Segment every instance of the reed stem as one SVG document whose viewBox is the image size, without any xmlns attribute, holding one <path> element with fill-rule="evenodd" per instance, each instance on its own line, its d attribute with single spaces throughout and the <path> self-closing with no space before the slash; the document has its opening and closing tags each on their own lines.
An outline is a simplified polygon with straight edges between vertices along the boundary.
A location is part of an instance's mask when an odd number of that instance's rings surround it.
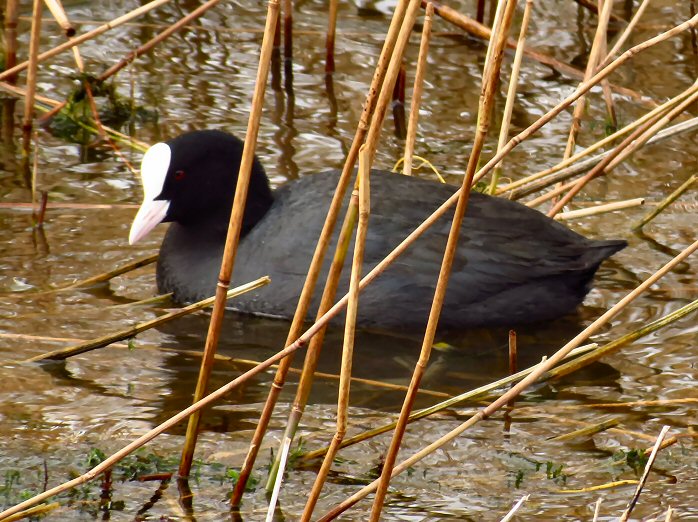
<svg viewBox="0 0 698 522">
<path fill-rule="evenodd" d="M 692 186 L 698 179 L 698 175 L 694 174 L 674 191 L 669 196 L 646 215 L 633 227 L 634 230 L 638 230 L 642 228 L 651 221 Z"/>
<path fill-rule="evenodd" d="M 404 155 L 403 174 L 408 175 L 412 175 L 412 165 L 419 113 L 423 88 L 423 82 L 426 69 L 433 16 L 433 5 L 430 1 L 426 6 L 421 39 L 417 65 L 415 76 L 407 130 Z"/>
<path fill-rule="evenodd" d="M 142 332 L 160 325 L 182 316 L 186 315 L 210 306 L 214 303 L 215 297 L 211 297 L 166 314 L 150 321 L 139 323 L 133 326 L 96 339 L 89 340 L 74 346 L 37 355 L 22 362 L 34 362 L 46 360 L 61 360 L 93 350 L 104 347 L 114 342 L 133 337 Z M 226 293 L 225 300 L 234 297 L 268 284 L 271 280 L 266 276 L 232 289 Z"/>
<path fill-rule="evenodd" d="M 36 91 L 37 71 L 39 50 L 41 33 L 41 16 L 43 5 L 43 0 L 33 0 L 32 21 L 29 54 L 29 65 L 27 77 L 27 85 L 24 102 L 24 113 L 22 126 L 23 136 L 23 149 L 25 157 L 29 157 L 33 116 L 34 112 L 34 100 Z M 3 73 L 0 73 L 1 78 Z"/>
<path fill-rule="evenodd" d="M 503 13 L 495 18 L 499 20 L 494 30 L 484 68 L 478 115 L 478 123 L 475 138 L 455 210 L 427 324 L 419 359 L 416 365 L 384 463 L 375 495 L 370 517 L 371 522 L 377 522 L 380 516 L 396 459 L 406 427 L 422 377 L 430 356 L 455 254 L 461 226 L 467 207 L 473 179 L 488 130 L 492 105 L 500 71 L 504 48 L 515 9 L 516 2 L 512 1 L 507 4 L 501 0 L 497 9 Z"/>
<path fill-rule="evenodd" d="M 355 135 L 329 208 L 328 213 L 311 261 L 287 338 L 286 345 L 290 345 L 298 339 L 303 329 L 310 303 L 330 240 L 333 232 L 358 154 L 359 148 L 363 142 L 376 102 L 377 94 L 381 87 L 407 5 L 407 0 L 400 0 L 395 9 L 362 111 Z M 231 496 L 232 507 L 238 507 L 244 493 L 246 483 L 250 475 L 280 391 L 283 387 L 288 369 L 291 363 L 291 358 L 282 361 L 278 368 L 251 441 L 249 449 L 241 468 L 239 477 Z M 319 332 L 324 331 L 323 324 L 342 308 L 334 306 L 315 321 Z"/>
<path fill-rule="evenodd" d="M 346 433 L 348 419 L 349 397 L 356 326 L 359 302 L 359 284 L 363 262 L 370 210 L 370 177 L 371 159 L 369 155 L 370 145 L 366 144 L 359 150 L 359 172 L 358 179 L 359 187 L 358 224 L 350 279 L 349 298 L 346 315 L 340 377 L 336 427 L 330 450 L 326 456 L 318 473 L 301 518 L 301 522 L 309 522 L 325 481 L 333 463 L 336 452 Z"/>
<path fill-rule="evenodd" d="M 132 20 L 166 3 L 171 0 L 154 0 L 131 11 L 130 12 L 102 25 L 95 29 L 76 37 L 45 52 L 38 55 L 37 60 L 40 62 L 57 55 L 73 47 L 91 39 Z M 29 66 L 29 62 L 25 61 L 0 73 L 0 80 L 5 80 L 24 70 Z"/>
<path fill-rule="evenodd" d="M 548 359 L 536 367 L 536 369 L 512 388 L 458 427 L 429 445 L 394 467 L 392 475 L 394 476 L 404 471 L 432 452 L 454 439 L 478 422 L 489 417 L 499 409 L 508 403 L 541 377 L 547 371 L 553 367 L 583 341 L 595 333 L 636 298 L 667 273 L 698 249 L 698 239 L 658 270 L 620 301 L 586 328 Z M 360 490 L 333 508 L 319 519 L 319 522 L 332 520 L 379 487 L 380 478 Z"/>
<path fill-rule="evenodd" d="M 279 0 L 268 0 L 268 5 L 266 21 L 253 97 L 235 193 L 217 286 L 214 305 L 206 341 L 205 348 L 194 397 L 194 402 L 201 400 L 206 394 L 209 376 L 212 368 L 225 309 L 226 296 L 235 262 L 235 258 L 245 206 L 251 173 L 267 81 L 279 8 Z M 187 477 L 191 469 L 200 420 L 200 412 L 193 413 L 189 420 L 178 473 L 180 477 Z"/>
</svg>

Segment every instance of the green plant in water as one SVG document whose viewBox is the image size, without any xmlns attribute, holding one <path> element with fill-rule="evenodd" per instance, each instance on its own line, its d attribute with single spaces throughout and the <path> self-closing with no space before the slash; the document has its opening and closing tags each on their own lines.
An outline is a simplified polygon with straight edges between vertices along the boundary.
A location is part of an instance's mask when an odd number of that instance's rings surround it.
<svg viewBox="0 0 698 522">
<path fill-rule="evenodd" d="M 565 484 L 569 475 L 563 473 L 564 464 L 557 464 L 551 461 L 542 462 L 519 454 L 512 454 L 508 456 L 514 461 L 518 463 L 517 468 L 513 472 L 513 486 L 518 489 L 523 485 L 524 479 L 531 475 L 539 474 L 543 470 L 545 470 L 546 478 L 558 484 Z"/>
<path fill-rule="evenodd" d="M 224 479 L 227 481 L 231 481 L 231 487 L 235 487 L 238 481 L 240 476 L 240 472 L 233 468 L 228 467 L 224 475 Z M 245 492 L 251 492 L 255 490 L 261 479 L 251 474 L 245 485 Z M 223 483 L 223 480 L 220 481 Z"/>
<path fill-rule="evenodd" d="M 289 467 L 292 467 L 293 465 L 298 459 L 301 456 L 305 453 L 306 449 L 304 445 L 304 441 L 303 437 L 299 437 L 297 444 L 294 448 L 290 449 L 288 460 Z"/>
<path fill-rule="evenodd" d="M 118 95 L 114 84 L 100 80 L 88 74 L 83 74 L 73 77 L 80 82 L 68 97 L 66 104 L 52 120 L 49 127 L 55 135 L 74 142 L 85 144 L 91 140 L 93 132 L 85 128 L 94 126 L 93 116 L 85 85 L 88 85 L 98 107 L 98 113 L 100 121 L 111 126 L 118 127 L 130 121 L 157 121 L 157 112 L 136 105 L 130 100 L 123 99 Z"/>
<path fill-rule="evenodd" d="M 101 450 L 97 448 L 92 448 L 88 453 L 86 461 L 86 465 L 88 469 L 94 468 L 96 466 L 102 463 L 106 458 L 106 454 Z"/>
<path fill-rule="evenodd" d="M 620 450 L 613 454 L 612 458 L 615 463 L 623 463 L 639 477 L 643 472 L 648 460 L 648 457 L 643 449 L 634 449 L 629 451 Z"/>
<path fill-rule="evenodd" d="M 550 461 L 546 461 L 546 473 L 548 480 L 552 480 L 557 483 L 565 484 L 567 479 L 567 475 L 562 472 L 564 464 L 556 464 Z"/>
</svg>

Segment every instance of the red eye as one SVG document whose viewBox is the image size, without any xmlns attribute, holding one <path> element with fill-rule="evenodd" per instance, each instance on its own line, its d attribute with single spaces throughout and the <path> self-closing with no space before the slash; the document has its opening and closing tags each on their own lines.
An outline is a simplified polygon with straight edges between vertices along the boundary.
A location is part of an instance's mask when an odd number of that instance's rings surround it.
<svg viewBox="0 0 698 522">
<path fill-rule="evenodd" d="M 179 170 L 175 172 L 175 180 L 179 181 L 185 178 L 186 175 L 184 170 Z"/>
</svg>

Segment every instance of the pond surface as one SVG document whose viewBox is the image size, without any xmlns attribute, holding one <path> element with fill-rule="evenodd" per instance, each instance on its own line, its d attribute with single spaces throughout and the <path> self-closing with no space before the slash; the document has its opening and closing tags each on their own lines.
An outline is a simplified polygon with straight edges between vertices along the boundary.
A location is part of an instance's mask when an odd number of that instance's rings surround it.
<svg viewBox="0 0 698 522">
<path fill-rule="evenodd" d="M 48 192 L 49 207 L 43 228 L 34 228 L 31 212 L 17 204 L 0 207 L 0 501 L 5 507 L 85 471 L 95 450 L 110 454 L 188 405 L 195 385 L 208 315 L 201 313 L 138 336 L 131 347 L 121 344 L 48 365 L 16 362 L 85 339 L 91 339 L 155 317 L 175 306 L 172 302 L 128 306 L 156 294 L 152 265 L 89 289 L 31 295 L 103 272 L 158 250 L 164 226 L 133 247 L 127 244 L 128 229 L 142 196 L 139 180 L 105 144 L 76 145 L 41 129 L 36 187 Z M 482 422 L 393 481 L 384 511 L 385 520 L 499 520 L 522 495 L 530 494 L 520 518 L 534 520 L 590 520 L 600 497 L 602 520 L 618 516 L 632 496 L 634 485 L 579 493 L 570 491 L 638 477 L 619 452 L 650 447 L 664 424 L 680 441 L 661 452 L 634 514 L 638 519 L 660 515 L 671 505 L 686 519 L 698 520 L 698 453 L 695 439 L 698 366 L 696 314 L 639 340 L 581 372 L 539 386 L 525 394 L 510 411 Z M 274 78 L 267 92 L 257 151 L 274 185 L 327 168 L 342 167 L 389 20 L 387 14 L 359 12 L 354 4 L 340 4 L 337 67 L 330 92 L 324 76 L 325 3 L 314 0 L 296 3 L 293 63 Z M 190 29 L 177 34 L 116 76 L 114 84 L 119 94 L 158 114 L 157 121 L 136 121 L 121 130 L 149 144 L 191 129 L 218 128 L 245 135 L 266 6 L 246 1 L 218 5 Z M 183 438 L 183 424 L 160 437 L 116 472 L 111 487 L 95 482 L 63 497 L 49 520 L 221 520 L 228 517 L 229 468 L 239 468 L 274 374 L 262 373 L 204 414 L 191 505 L 180 504 L 176 483 L 124 481 L 125 476 L 175 470 Z M 592 238 L 626 238 L 630 244 L 599 270 L 595 286 L 576 316 L 517 331 L 521 368 L 553 352 L 696 238 L 698 198 L 693 190 L 635 235 L 631 226 L 648 210 L 640 208 L 570 222 L 569 227 Z M 474 132 L 484 45 L 436 18 L 416 151 L 437 166 L 451 184 L 461 182 Z M 698 137 L 692 132 L 640 150 L 612 174 L 590 184 L 571 207 L 645 196 L 649 205 L 658 202 L 696 172 Z M 434 352 L 422 387 L 453 395 L 507 375 L 507 331 L 479 331 L 438 337 L 450 346 Z M 642 54 L 612 77 L 612 82 L 633 89 L 657 103 L 693 84 L 698 66 L 695 36 L 687 32 Z M 530 45 L 567 63 L 583 64 L 594 33 L 595 19 L 570 1 L 539 0 L 533 10 Z M 602 344 L 687 304 L 698 296 L 698 268 L 695 255 L 643 295 L 593 340 Z M 419 351 L 420 337 L 361 334 L 357 340 L 354 376 L 406 386 Z M 89 71 L 97 74 L 198 4 L 181 1 L 112 31 L 80 47 Z M 341 451 L 317 508 L 318 516 L 372 480 L 389 441 L 389 434 Z M 575 81 L 531 60 L 525 60 L 513 120 L 514 131 L 522 130 L 574 89 Z M 285 322 L 228 315 L 219 353 L 240 359 L 263 360 L 282 347 L 288 326 Z M 31 190 L 21 165 L 20 138 L 21 104 L 4 103 L 0 157 L 0 189 L 3 204 L 31 202 Z M 557 163 L 561 157 L 572 114 L 565 113 L 507 158 L 505 176 L 516 179 Z M 255 489 L 245 497 L 241 518 L 263 520 L 267 503 L 264 488 L 271 451 L 277 452 L 298 376 L 292 375 L 275 413 L 254 473 Z M 349 436 L 396 418 L 403 393 L 357 382 L 353 385 Z M 300 430 L 305 450 L 328 444 L 334 431 L 336 381 L 318 377 Z M 472 403 L 409 426 L 401 455 L 405 457 L 457 426 L 482 403 Z M 690 17 L 689 2 L 656 1 L 652 3 L 630 41 L 638 43 Z M 288 471 L 280 496 L 278 520 L 297 520 L 316 475 L 315 468 Z M 74 86 L 74 65 L 67 53 L 41 65 L 38 86 L 41 94 L 62 101 Z M 67 2 L 68 15 L 83 31 L 134 8 L 131 1 Z M 579 142 L 587 146 L 604 136 L 605 116 L 600 91 L 593 92 Z M 404 144 L 389 114 L 375 166 L 389 169 L 401 155 Z M 342 335 L 330 332 L 320 370 L 338 373 Z M 629 123 L 647 110 L 647 105 L 618 94 L 616 109 L 620 123 Z M 618 422 L 614 429 L 559 442 L 550 438 L 602 421 Z M 212 387 L 219 387 L 247 369 L 244 365 L 221 362 L 215 366 Z M 371 504 L 366 500 L 342 516 L 342 520 L 365 520 Z M 55 25 L 46 24 L 42 50 L 63 41 Z M 406 61 L 411 86 L 419 36 L 415 33 Z M 25 17 L 20 24 L 22 53 L 27 51 L 29 25 Z M 474 17 L 476 3 L 463 1 L 451 6 Z M 123 147 L 123 156 L 137 166 L 142 153 Z M 493 131 L 484 154 L 490 158 L 497 142 Z M 497 99 L 497 123 L 504 104 L 505 84 Z M 438 400 L 423 394 L 417 403 L 421 408 Z M 626 15 L 620 2 L 615 14 Z"/>
</svg>

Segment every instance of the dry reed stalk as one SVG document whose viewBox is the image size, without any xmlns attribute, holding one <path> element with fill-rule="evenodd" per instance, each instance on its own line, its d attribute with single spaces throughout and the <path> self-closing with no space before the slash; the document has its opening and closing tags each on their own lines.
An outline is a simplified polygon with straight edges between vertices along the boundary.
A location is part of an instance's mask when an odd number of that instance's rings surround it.
<svg viewBox="0 0 698 522">
<path fill-rule="evenodd" d="M 652 220 L 691 187 L 698 179 L 697 175 L 693 174 L 693 175 L 661 202 L 651 211 L 640 220 L 637 224 L 633 226 L 633 230 L 639 230 Z"/>
<path fill-rule="evenodd" d="M 670 428 L 668 425 L 664 425 L 657 439 L 653 449 L 648 459 L 642 476 L 634 494 L 631 500 L 626 508 L 619 518 L 619 522 L 626 522 L 633 510 L 637 502 L 648 477 L 649 473 L 658 453 L 663 440 Z"/>
<path fill-rule="evenodd" d="M 283 473 L 276 474 L 276 479 L 271 493 L 265 522 L 273 522 L 274 518 L 274 515 L 283 477 Z M 284 437 L 282 443 L 279 459 L 281 469 L 284 469 L 287 461 L 292 441 L 291 437 Z"/>
<path fill-rule="evenodd" d="M 83 34 L 38 55 L 37 59 L 40 62 L 59 54 L 64 51 L 100 35 L 107 31 L 117 27 L 154 9 L 166 3 L 171 0 L 154 0 L 133 10 L 126 14 L 116 18 L 110 22 L 106 23 L 95 29 Z M 5 80 L 28 68 L 29 62 L 25 61 L 0 73 L 0 80 Z"/>
<path fill-rule="evenodd" d="M 104 347 L 114 342 L 133 337 L 141 332 L 160 325 L 182 316 L 189 314 L 210 306 L 214 303 L 215 297 L 211 297 L 171 312 L 152 320 L 137 324 L 131 327 L 97 338 L 83 342 L 75 346 L 48 352 L 32 357 L 20 362 L 34 362 L 48 360 L 61 360 L 93 350 Z M 237 287 L 227 292 L 225 296 L 226 300 L 246 292 L 256 289 L 269 283 L 270 279 L 265 276 L 249 283 Z"/>
<path fill-rule="evenodd" d="M 70 38 L 75 35 L 75 29 L 69 21 L 61 3 L 60 0 L 44 0 L 47 7 L 53 16 L 56 22 L 64 32 L 66 37 Z"/>
<path fill-rule="evenodd" d="M 594 334 L 638 296 L 667 273 L 698 249 L 698 239 L 686 248 L 632 291 L 554 354 L 539 365 L 526 377 L 508 391 L 461 425 L 394 467 L 393 476 L 404 471 L 426 456 L 457 437 L 479 421 L 486 419 L 521 393 L 559 362 L 573 349 L 590 336 Z M 320 521 L 331 520 L 348 509 L 373 491 L 378 488 L 380 478 L 360 490 L 333 508 L 320 519 Z"/>
<path fill-rule="evenodd" d="M 606 107 L 609 123 L 614 132 L 618 127 L 617 118 L 613 98 L 612 90 L 608 79 L 606 79 L 601 82 L 603 97 Z M 607 31 L 608 27 L 608 19 L 605 20 L 606 29 L 601 36 L 601 41 L 599 51 L 599 56 L 609 56 Z M 627 26 L 624 34 L 629 35 L 632 28 L 628 29 Z M 602 7 L 601 3 L 602 0 L 599 0 L 601 8 Z M 611 12 L 609 9 L 609 16 Z"/>
<path fill-rule="evenodd" d="M 498 1 L 495 3 L 491 4 L 496 7 L 494 11 L 494 16 L 492 22 L 492 27 L 488 41 L 483 68 L 483 83 L 485 82 L 487 73 L 492 70 L 491 68 L 493 56 L 495 53 L 493 38 L 498 38 L 498 31 L 500 31 L 507 1 Z"/>
<path fill-rule="evenodd" d="M 454 9 L 432 0 L 435 13 L 443 19 L 452 24 L 458 27 L 471 35 L 484 40 L 489 40 L 491 33 L 489 28 L 462 14 Z M 550 56 L 534 50 L 526 48 L 524 51 L 524 55 L 542 64 L 550 67 L 561 73 L 576 79 L 581 79 L 583 76 L 583 72 L 570 65 L 555 59 Z M 646 97 L 631 89 L 615 85 L 612 85 L 614 91 L 620 94 L 642 102 L 647 102 Z M 516 49 L 516 41 L 512 40 L 507 41 L 508 48 Z M 426 6 L 427 0 L 422 0 L 422 7 Z"/>
<path fill-rule="evenodd" d="M 26 94 L 26 89 L 19 87 L 7 82 L 0 81 L 0 88 L 18 98 L 24 97 Z M 60 103 L 54 100 L 44 96 L 40 95 L 35 95 L 35 109 L 41 109 L 43 108 L 37 104 L 40 103 L 50 106 L 54 106 Z"/>
<path fill-rule="evenodd" d="M 555 220 L 570 220 L 626 209 L 644 205 L 646 199 L 642 198 L 636 198 L 628 200 L 608 203 L 587 208 L 574 210 L 560 213 L 555 216 Z"/>
<path fill-rule="evenodd" d="M 556 187 L 525 203 L 525 205 L 531 208 L 535 208 L 546 202 L 556 198 L 568 190 L 574 187 L 578 180 L 579 179 L 574 179 L 564 184 L 561 180 Z M 609 154 L 604 154 L 604 158 Z M 557 220 L 557 215 L 555 217 Z"/>
<path fill-rule="evenodd" d="M 402 58 L 414 25 L 419 7 L 419 0 L 412 0 L 408 6 L 393 49 L 381 87 L 367 134 L 365 145 L 369 170 L 372 163 L 383 122 L 389 106 L 393 89 L 401 70 Z M 312 382 L 312 370 L 316 366 L 322 341 L 323 330 L 313 340 L 305 358 L 308 364 L 304 364 L 304 376 L 299 384 L 297 396 L 288 419 L 285 437 L 293 438 L 305 406 Z M 327 300 L 325 304 L 328 308 L 334 299 L 339 278 L 344 261 L 344 253 L 340 257 L 336 254 L 333 260 L 333 268 L 337 270 L 330 275 L 323 294 L 323 301 Z M 271 488 L 278 470 L 278 457 L 272 466 L 267 483 L 267 491 Z M 349 239 L 350 231 L 343 228 L 341 235 Z M 352 212 L 359 206 L 355 204 L 347 212 Z M 324 306 L 318 312 L 318 316 L 325 311 Z M 353 220 L 346 219 L 345 225 L 349 222 L 353 224 Z"/>
<path fill-rule="evenodd" d="M 371 148 L 370 144 L 364 144 L 359 151 L 359 168 L 358 177 L 359 191 L 358 220 L 351 274 L 350 279 L 349 298 L 346 315 L 338 397 L 336 429 L 328 452 L 317 475 L 301 517 L 301 522 L 309 522 L 335 457 L 337 451 L 346 433 L 348 418 L 349 397 L 356 326 L 359 302 L 359 284 L 363 262 L 370 210 L 370 176 L 371 160 L 369 152 Z"/>
<path fill-rule="evenodd" d="M 433 5 L 430 1 L 426 6 L 419 52 L 415 76 L 406 137 L 404 155 L 403 174 L 408 175 L 412 175 L 412 162 L 417 129 L 417 125 L 423 88 L 423 81 L 426 70 L 426 61 L 428 54 L 433 16 Z"/>
<path fill-rule="evenodd" d="M 110 67 L 97 77 L 99 81 L 103 81 L 109 78 L 134 61 L 139 57 L 149 52 L 158 44 L 168 38 L 173 34 L 181 29 L 192 21 L 199 17 L 206 11 L 220 2 L 220 0 L 209 0 L 173 24 L 167 27 L 157 35 L 144 44 L 129 53 L 118 62 Z M 52 117 L 66 105 L 65 101 L 45 115 L 41 119 L 47 119 Z"/>
<path fill-rule="evenodd" d="M 508 513 L 502 518 L 500 522 L 510 522 L 513 518 L 516 513 L 530 497 L 530 494 L 527 494 L 517 501 Z"/>
<path fill-rule="evenodd" d="M 68 19 L 60 0 L 45 0 L 46 5 L 51 13 L 55 21 L 61 28 L 64 32 L 65 36 L 70 39 L 75 35 L 76 31 L 75 29 Z M 80 54 L 78 46 L 74 46 L 72 49 L 73 53 L 78 69 L 82 72 L 84 71 L 84 63 Z"/>
<path fill-rule="evenodd" d="M 286 342 L 287 347 L 298 340 L 303 330 L 306 317 L 327 249 L 331 239 L 358 154 L 359 148 L 363 142 L 375 106 L 377 94 L 384 80 L 388 62 L 392 54 L 402 20 L 406 10 L 407 0 L 401 0 L 396 6 L 372 80 L 369 90 L 363 105 L 359 123 L 334 194 L 309 267 Z M 244 493 L 246 483 L 250 475 L 275 405 L 284 383 L 286 374 L 291 363 L 291 357 L 282 361 L 276 373 L 249 447 L 248 453 L 245 459 L 231 497 L 232 507 L 238 506 Z M 342 306 L 335 306 L 316 319 L 317 331 L 323 331 L 322 325 L 339 312 Z"/>
<path fill-rule="evenodd" d="M 553 437 L 547 440 L 559 442 L 566 441 L 580 437 L 587 437 L 607 430 L 618 425 L 621 419 L 615 418 L 597 423 L 557 436 Z"/>
<path fill-rule="evenodd" d="M 676 104 L 690 95 L 692 89 L 688 89 L 671 99 L 619 130 L 574 155 L 567 160 L 561 162 L 554 166 L 516 181 L 511 182 L 498 188 L 497 195 L 513 190 L 512 199 L 518 199 L 531 192 L 515 192 L 518 188 L 537 181 L 567 169 L 570 177 L 601 160 L 604 154 L 589 159 L 582 165 L 573 168 L 573 164 L 585 156 L 587 156 L 629 132 L 658 114 L 663 114 Z M 535 191 L 556 181 L 560 181 L 567 178 L 563 176 L 562 178 L 552 178 L 543 185 L 538 185 L 530 191 Z"/>
<path fill-rule="evenodd" d="M 639 480 L 630 479 L 628 480 L 619 480 L 587 487 L 576 489 L 561 489 L 553 490 L 557 493 L 562 494 L 576 494 L 594 492 L 634 485 L 638 484 Z"/>
<path fill-rule="evenodd" d="M 608 53 L 609 57 L 615 56 L 628 38 L 634 29 L 649 3 L 649 0 L 642 0 L 640 5 L 620 36 L 617 39 L 612 48 Z"/>
<path fill-rule="evenodd" d="M 628 344 L 684 317 L 698 310 L 698 298 L 692 302 L 680 308 L 669 314 L 608 343 L 594 351 L 583 355 L 573 361 L 568 362 L 548 371 L 544 378 L 548 379 L 562 377 L 580 368 L 598 360 L 605 356 L 615 352 L 623 346 Z"/>
<path fill-rule="evenodd" d="M 579 420 L 563 415 L 556 415 L 540 412 L 540 404 L 538 409 L 531 406 L 521 406 L 517 408 L 517 413 L 521 415 L 520 411 L 531 412 L 530 414 L 540 420 L 550 421 L 565 425 L 582 426 L 582 430 L 592 429 L 596 429 L 597 424 Z M 637 444 L 641 444 L 647 441 L 654 442 L 655 437 L 649 436 L 644 433 L 622 428 L 610 427 L 606 430 L 612 434 L 640 440 Z"/>
<path fill-rule="evenodd" d="M 271 58 L 274 36 L 279 8 L 279 0 L 268 0 L 265 29 L 260 52 L 259 62 L 243 150 L 229 223 L 220 271 L 216 288 L 215 300 L 206 340 L 203 357 L 193 401 L 198 402 L 206 395 L 208 380 L 213 364 L 225 310 L 226 293 L 230 284 L 245 206 L 251 173 Z M 195 411 L 189 419 L 178 473 L 181 478 L 188 477 L 194 454 L 200 420 L 200 413 Z"/>
<path fill-rule="evenodd" d="M 698 99 L 698 79 L 692 87 L 693 91 L 691 95 L 665 114 L 656 118 L 656 120 L 650 119 L 638 127 L 617 146 L 598 164 L 588 173 L 577 181 L 575 185 L 554 205 L 547 215 L 553 217 L 577 194 L 581 191 L 586 184 L 594 178 L 610 171 L 635 151 L 640 148 L 655 134 L 679 115 L 694 102 Z"/>
<path fill-rule="evenodd" d="M 66 343 L 84 343 L 86 339 L 57 337 L 0 332 L 0 338 L 5 339 L 39 342 Z M 351 376 L 352 383 L 361 384 L 387 390 L 405 392 L 408 386 Z M 193 357 L 202 357 L 203 351 L 189 350 L 139 344 L 138 350 L 154 350 Z M 215 360 L 235 366 L 255 367 L 263 362 L 259 361 L 243 359 L 223 355 L 216 353 Z M 448 393 L 427 389 L 420 389 L 419 393 L 428 396 L 443 398 L 452 397 Z M 315 372 L 315 377 L 330 380 L 339 381 L 340 375 L 323 372 Z M 165 294 L 151 299 L 117 306 L 135 306 L 145 304 L 169 295 Z M 130 349 L 127 343 L 111 343 L 111 348 L 124 349 Z M 301 375 L 301 369 L 290 367 L 288 372 Z M 269 368 L 276 369 L 278 365 L 273 364 Z"/>
<path fill-rule="evenodd" d="M 599 15 L 596 30 L 583 79 L 583 81 L 588 81 L 593 74 L 600 59 L 606 32 L 613 2 L 612 0 L 599 0 L 603 2 L 603 7 Z M 563 161 L 568 159 L 572 154 L 574 150 L 578 134 L 581 127 L 581 119 L 585 111 L 586 95 L 582 95 L 577 100 L 574 107 L 569 135 L 563 157 Z"/>
<path fill-rule="evenodd" d="M 521 22 L 520 31 L 509 81 L 498 141 L 498 145 L 497 150 L 501 149 L 505 144 L 508 139 L 512 113 L 516 99 L 516 93 L 525 44 L 527 31 L 533 4 L 533 0 L 526 0 L 523 17 Z M 498 181 L 500 177 L 503 161 L 499 161 L 493 173 L 488 192 L 490 194 L 495 194 Z"/>
<path fill-rule="evenodd" d="M 24 113 L 22 126 L 23 134 L 23 149 L 25 157 L 29 157 L 30 138 L 32 127 L 34 104 L 34 98 L 36 91 L 36 79 L 39 50 L 41 31 L 41 16 L 43 4 L 43 0 L 34 0 L 33 3 L 29 55 L 29 67 L 27 77 L 27 87 L 24 102 Z"/>
<path fill-rule="evenodd" d="M 326 41 L 326 53 L 325 74 L 333 74 L 335 70 L 335 50 L 336 28 L 338 5 L 338 0 L 329 0 L 328 27 Z"/>
<path fill-rule="evenodd" d="M 599 408 L 606 409 L 626 409 L 640 407 L 669 407 L 679 405 L 683 405 L 698 404 L 698 398 L 686 397 L 686 398 L 627 401 L 618 402 L 594 403 L 588 403 L 577 405 L 567 404 L 554 406 L 547 410 L 562 411 L 578 410 L 582 408 L 587 409 L 595 409 Z M 647 435 L 647 439 L 655 440 L 654 436 Z M 522 407 L 519 411 L 525 411 L 528 407 Z M 532 410 L 539 409 L 537 406 L 529 408 Z"/>
<path fill-rule="evenodd" d="M 371 510 L 370 521 L 375 522 L 379 520 L 393 469 L 419 385 L 430 356 L 455 254 L 462 222 L 467 209 L 471 186 L 488 130 L 492 107 L 500 72 L 503 53 L 516 5 L 514 0 L 506 4 L 503 0 L 498 3 L 498 10 L 503 14 L 495 18 L 500 20 L 494 28 L 485 63 L 479 104 L 477 129 L 450 230 L 419 357 L 414 370 L 412 377 L 389 448 L 386 455 Z"/>
<path fill-rule="evenodd" d="M 602 66 L 590 81 L 578 86 L 576 90 L 542 117 L 509 141 L 503 150 L 496 154 L 478 173 L 479 177 L 483 176 L 512 149 L 528 138 L 573 102 L 582 94 L 638 53 L 666 40 L 698 24 L 698 14 L 690 19 L 626 51 L 616 60 Z M 242 469 L 240 477 L 232 495 L 231 502 L 234 506 L 238 505 L 244 490 L 244 485 L 251 471 L 275 403 L 283 383 L 289 362 L 280 366 L 266 402 Z M 362 289 L 376 278 L 418 238 L 441 217 L 460 196 L 460 188 L 398 245 L 361 280 Z M 290 334 L 294 332 L 294 324 L 300 330 L 305 316 L 297 311 L 306 311 L 314 283 L 319 272 L 320 261 L 329 240 L 329 234 L 324 234 L 329 227 L 329 216 L 325 224 L 301 296 Z M 319 330 L 346 305 L 346 294 L 320 318 L 301 336 L 284 350 L 292 353 L 299 348 Z M 365 115 L 371 111 L 365 102 L 359 125 L 342 174 L 348 176 L 350 160 L 358 149 L 356 138 L 365 132 Z M 380 73 L 377 68 L 367 102 L 376 91 L 374 87 L 376 76 Z M 330 207 L 331 211 L 335 203 L 338 207 L 342 199 L 337 197 L 338 187 Z M 382 52 L 378 63 L 383 64 L 389 54 Z M 386 38 L 383 52 L 391 40 Z M 402 3 L 398 3 L 397 13 Z"/>
<path fill-rule="evenodd" d="M 92 469 L 78 477 L 32 497 L 0 513 L 0 521 L 39 503 L 46 499 L 89 481 L 109 469 L 118 462 L 148 442 L 177 424 L 191 415 L 221 398 L 237 387 L 245 383 L 275 363 L 287 357 L 295 351 L 305 346 L 321 325 L 313 325 L 291 345 L 278 352 L 261 363 L 210 394 L 200 401 L 188 407 L 132 442 Z"/>
<path fill-rule="evenodd" d="M 13 522 L 27 518 L 32 517 L 37 517 L 48 514 L 49 512 L 62 506 L 59 502 L 54 502 L 49 504 L 42 504 L 26 510 L 4 519 L 8 522 Z"/>
<path fill-rule="evenodd" d="M 606 107 L 606 111 L 608 115 L 607 128 L 610 127 L 614 131 L 618 129 L 618 122 L 613 97 L 612 89 L 608 79 L 604 79 L 601 83 L 603 97 Z M 607 45 L 606 35 L 604 35 L 603 46 L 601 51 L 604 55 L 607 51 L 606 47 Z"/>
<path fill-rule="evenodd" d="M 427 408 L 420 410 L 411 413 L 408 422 L 413 422 L 452 407 L 467 400 L 472 401 L 483 398 L 487 394 L 492 391 L 518 381 L 527 375 L 535 369 L 536 365 L 520 371 L 515 374 L 452 397 L 450 397 L 446 400 Z M 366 431 L 344 440 L 339 448 L 343 448 L 358 443 L 394 429 L 397 423 L 393 422 Z M 299 459 L 310 460 L 324 456 L 329 448 L 325 447 L 299 455 Z M 568 357 L 574 357 L 595 348 L 597 344 L 591 344 L 577 348 L 571 352 Z"/>
</svg>

